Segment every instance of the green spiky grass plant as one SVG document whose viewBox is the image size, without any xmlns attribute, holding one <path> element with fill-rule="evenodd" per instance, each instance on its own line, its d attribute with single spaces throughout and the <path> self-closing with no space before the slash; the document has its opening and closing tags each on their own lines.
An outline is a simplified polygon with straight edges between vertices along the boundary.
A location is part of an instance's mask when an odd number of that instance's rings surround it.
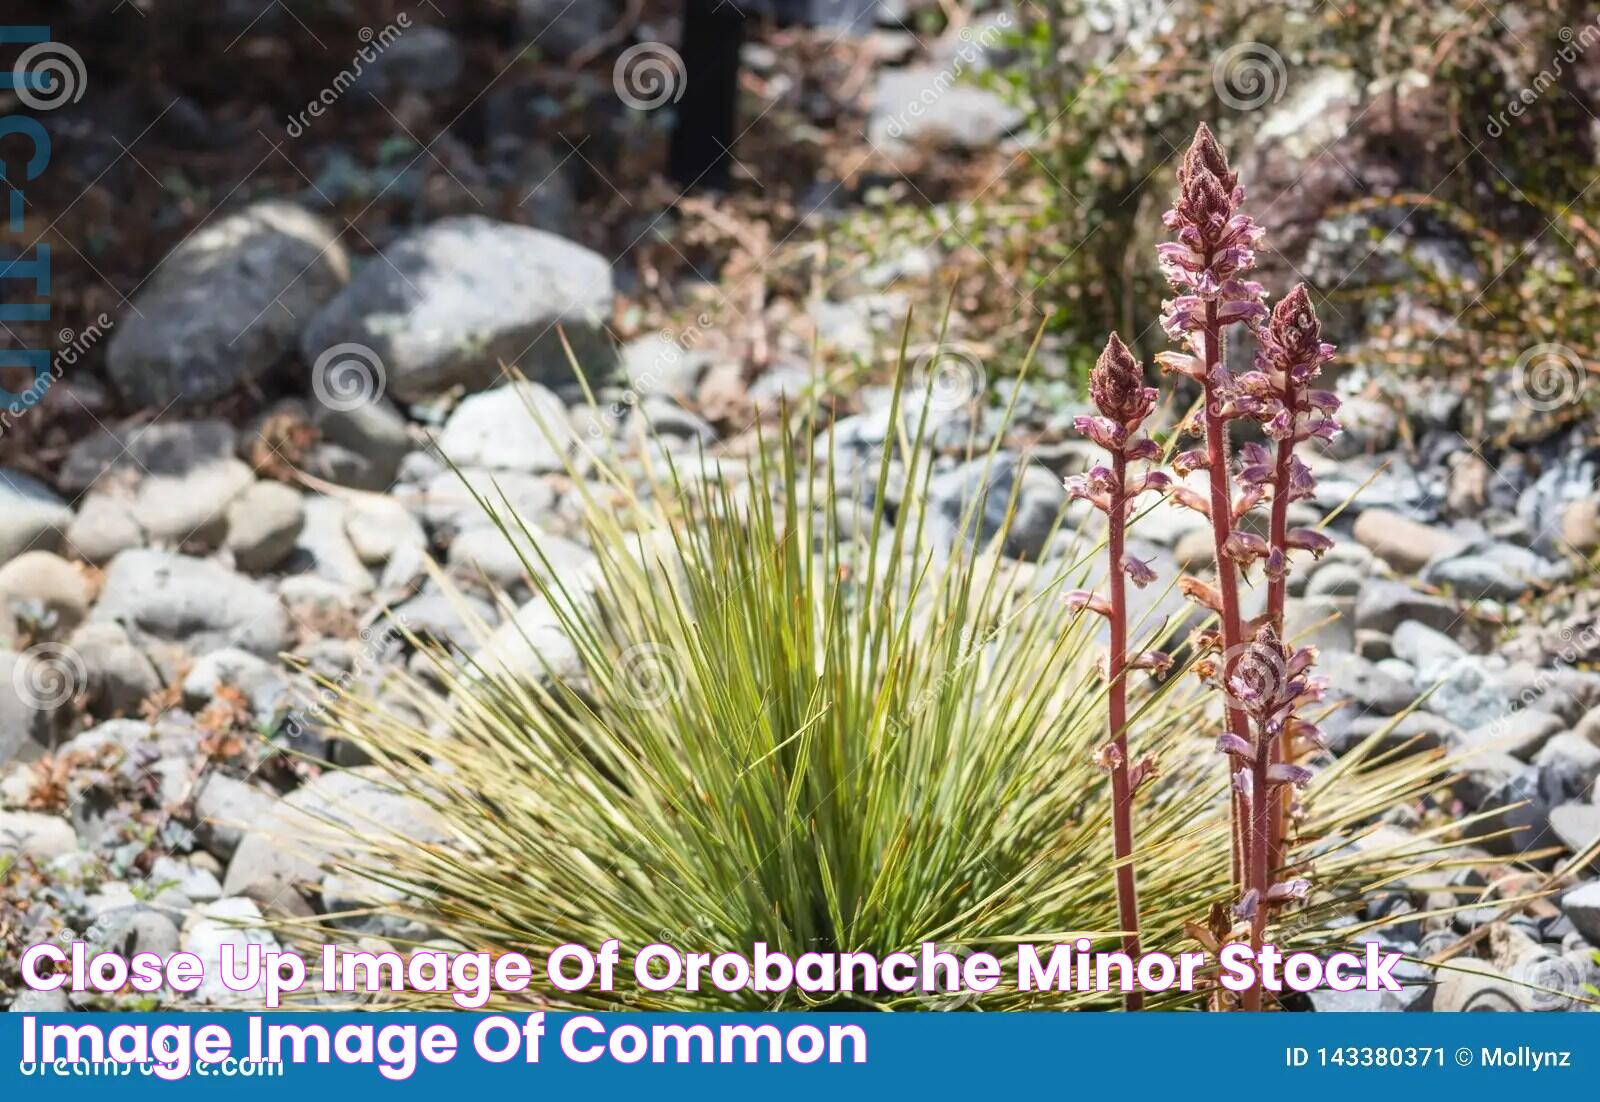
<svg viewBox="0 0 1600 1102">
<path fill-rule="evenodd" d="M 838 463 L 801 464 L 814 418 L 787 420 L 742 480 L 700 466 L 691 476 L 670 464 L 642 491 L 593 456 L 612 498 L 582 491 L 597 566 L 586 578 L 559 577 L 504 499 L 480 502 L 506 536 L 534 549 L 528 572 L 540 591 L 521 622 L 557 624 L 575 652 L 559 659 L 548 632 L 529 626 L 541 667 L 433 653 L 435 690 L 404 676 L 393 689 L 409 708 L 349 694 L 337 705 L 338 734 L 368 754 L 389 787 L 425 802 L 447 827 L 448 842 L 420 844 L 359 833 L 339 871 L 371 883 L 376 904 L 464 947 L 544 958 L 556 945 L 621 939 L 625 977 L 634 951 L 658 941 L 689 950 L 869 951 L 881 955 L 930 941 L 1014 960 L 1016 944 L 1086 937 L 1114 949 L 1122 933 L 1110 874 L 1111 801 L 1094 753 L 1105 739 L 1106 688 L 1095 672 L 1097 626 L 1058 599 L 1103 559 L 1087 533 L 1067 540 L 1068 555 L 1032 565 L 997 558 L 1017 502 L 991 540 L 946 550 L 929 507 L 925 417 L 905 416 L 898 378 L 876 485 L 904 466 L 904 489 L 894 510 L 883 492 L 863 507 Z M 1141 807 L 1138 861 L 1145 943 L 1173 952 L 1212 940 L 1231 897 L 1225 777 L 1216 764 L 1206 691 L 1177 676 L 1132 691 L 1129 753 L 1155 755 L 1163 774 Z M 1323 770 L 1305 795 L 1307 816 L 1292 859 L 1318 868 L 1316 897 L 1273 927 L 1277 944 L 1333 949 L 1368 892 L 1409 872 L 1454 861 L 1451 823 L 1397 846 L 1375 829 L 1383 813 L 1420 798 L 1442 773 L 1436 754 L 1378 756 L 1379 735 Z M 568 1005 L 653 1009 L 944 1008 L 926 995 L 861 994 L 820 1004 L 804 996 L 640 991 L 569 995 Z M 1117 994 L 1019 992 L 1013 965 L 998 990 L 957 1002 L 978 1009 L 1114 1008 Z M 1203 1006 L 1204 993 L 1151 996 L 1150 1007 Z"/>
</svg>

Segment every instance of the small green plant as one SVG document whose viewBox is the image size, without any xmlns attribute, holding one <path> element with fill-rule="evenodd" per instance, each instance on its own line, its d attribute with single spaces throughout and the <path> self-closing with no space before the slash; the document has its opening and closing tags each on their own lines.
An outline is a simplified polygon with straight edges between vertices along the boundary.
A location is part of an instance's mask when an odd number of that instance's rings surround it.
<svg viewBox="0 0 1600 1102">
<path fill-rule="evenodd" d="M 1409 74 L 1419 75 L 1443 124 L 1430 126 L 1406 160 L 1429 171 L 1418 183 L 1437 201 L 1471 208 L 1517 249 L 1532 244 L 1548 224 L 1516 200 L 1518 191 L 1558 198 L 1558 207 L 1585 192 L 1594 165 L 1584 140 L 1593 112 L 1567 66 L 1550 79 L 1557 54 L 1574 51 L 1573 34 L 1592 24 L 1593 12 L 1572 0 L 1543 0 L 1519 6 L 1515 28 L 1488 9 L 1415 0 L 1376 4 L 1350 0 L 1296 0 L 1273 5 L 1246 0 L 1183 0 L 1147 6 L 1080 0 L 1041 0 L 1028 6 L 1012 43 L 1018 62 L 991 70 L 987 78 L 1023 110 L 1033 139 L 1027 157 L 987 188 L 978 206 L 988 225 L 964 234 L 985 241 L 985 255 L 1007 271 L 1009 287 L 1050 309 L 1075 362 L 1088 363 L 1109 330 L 1121 330 L 1137 352 L 1147 353 L 1140 321 L 1155 314 L 1164 286 L 1151 252 L 1153 226 L 1179 152 L 1199 121 L 1209 121 L 1232 148 L 1245 149 L 1270 111 L 1322 73 L 1344 73 L 1358 90 L 1386 87 Z M 1556 84 L 1505 122 L 1508 99 L 1547 82 Z M 1406 289 L 1424 296 L 1428 285 L 1420 279 Z"/>
</svg>

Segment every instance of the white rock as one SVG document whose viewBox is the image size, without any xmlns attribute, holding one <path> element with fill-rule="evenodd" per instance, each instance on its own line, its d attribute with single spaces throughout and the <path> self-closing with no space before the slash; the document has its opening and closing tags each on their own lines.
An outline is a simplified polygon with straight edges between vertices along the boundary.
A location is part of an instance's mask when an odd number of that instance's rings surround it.
<svg viewBox="0 0 1600 1102">
<path fill-rule="evenodd" d="M 439 450 L 459 467 L 473 467 L 539 473 L 560 471 L 575 448 L 575 434 L 564 403 L 550 390 L 530 382 L 520 382 L 470 396 L 452 413 L 440 437 Z"/>
<path fill-rule="evenodd" d="M 222 983 L 221 972 L 223 946 L 235 946 L 235 958 L 242 961 L 244 951 L 252 944 L 261 946 L 263 952 L 278 951 L 281 945 L 265 925 L 261 911 L 252 900 L 241 898 L 224 898 L 201 907 L 185 921 L 181 934 L 181 948 L 199 957 L 203 965 L 205 978 L 200 987 L 190 996 L 194 1001 L 208 1005 L 260 1009 L 266 992 L 264 981 L 245 991 L 231 991 Z"/>
<path fill-rule="evenodd" d="M 77 838 L 71 825 L 63 819 L 54 816 L 25 811 L 0 811 L 0 855 L 22 855 L 43 862 L 72 853 L 77 849 Z"/>
</svg>

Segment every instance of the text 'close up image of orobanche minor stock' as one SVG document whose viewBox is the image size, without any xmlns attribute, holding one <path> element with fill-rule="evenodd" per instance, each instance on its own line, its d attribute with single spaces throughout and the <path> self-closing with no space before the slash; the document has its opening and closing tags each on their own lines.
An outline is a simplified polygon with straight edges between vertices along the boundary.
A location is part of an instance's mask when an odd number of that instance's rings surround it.
<svg viewBox="0 0 1600 1102">
<path fill-rule="evenodd" d="M 0 1095 L 44 1098 L 576 1090 L 592 1096 L 754 1091 L 768 1098 L 1038 1089 L 1261 1090 L 1320 1098 L 1388 1088 L 1474 1097 L 1600 1083 L 1600 21 L 1575 1 L 1161 0 L 8 0 L 0 28 Z"/>
</svg>

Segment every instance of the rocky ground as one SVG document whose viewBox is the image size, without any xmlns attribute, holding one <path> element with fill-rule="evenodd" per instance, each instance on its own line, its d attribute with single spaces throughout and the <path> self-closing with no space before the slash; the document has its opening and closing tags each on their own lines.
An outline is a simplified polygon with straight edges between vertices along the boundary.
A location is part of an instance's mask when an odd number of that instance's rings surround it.
<svg viewBox="0 0 1600 1102">
<path fill-rule="evenodd" d="M 0 686 L 0 809 L 0 950 L 67 935 L 126 952 L 188 949 L 214 961 L 225 939 L 274 940 L 262 919 L 340 911 L 353 889 L 278 841 L 316 815 L 355 816 L 419 838 L 435 829 L 426 812 L 379 789 L 349 749 L 327 738 L 325 698 L 313 679 L 381 693 L 386 673 L 418 662 L 411 637 L 538 667 L 524 634 L 549 657 L 563 654 L 559 628 L 540 614 L 518 550 L 486 517 L 446 460 L 476 489 L 506 499 L 563 576 L 590 562 L 569 467 L 587 448 L 621 458 L 625 470 L 666 449 L 688 463 L 703 448 L 737 470 L 758 411 L 807 388 L 812 341 L 883 373 L 912 289 L 943 261 L 936 248 L 898 254 L 823 298 L 765 303 L 753 338 L 744 317 L 620 338 L 617 317 L 649 297 L 567 219 L 542 229 L 480 211 L 413 218 L 375 251 L 353 242 L 314 200 L 292 193 L 231 205 L 179 244 L 113 315 L 97 367 L 65 378 L 52 402 L 76 401 L 80 426 L 48 461 L 0 469 Z M 1336 751 L 1379 729 L 1398 745 L 1480 751 L 1434 805 L 1394 818 L 1387 831 L 1507 807 L 1475 828 L 1482 869 L 1384 892 L 1366 917 L 1417 912 L 1382 936 L 1422 957 L 1482 934 L 1437 985 L 1406 997 L 1318 994 L 1317 1009 L 1562 1009 L 1600 977 L 1600 671 L 1600 630 L 1588 556 L 1600 549 L 1595 449 L 1581 425 L 1492 447 L 1439 395 L 1395 406 L 1354 369 L 1343 380 L 1351 430 L 1319 459 L 1317 515 L 1335 511 L 1333 552 L 1294 574 L 1293 622 L 1316 639 L 1344 707 L 1328 725 Z M 1066 431 L 1078 400 L 1059 379 L 1015 384 L 981 368 L 936 379 L 930 434 L 936 459 L 931 515 L 954 521 L 985 485 L 961 450 L 1001 432 L 1000 405 L 1018 398 L 987 488 L 993 505 L 1022 483 L 1007 555 L 1047 563 L 1064 554 L 1062 476 L 1081 470 L 1091 451 Z M 903 106 L 935 82 L 951 54 L 885 29 L 867 128 L 895 156 L 911 157 L 922 142 L 1008 157 L 1013 114 L 976 89 L 925 124 L 907 121 Z M 867 483 L 884 437 L 887 390 L 868 385 L 837 396 L 836 461 Z M 1203 567 L 1211 547 L 1194 514 L 1161 506 L 1135 531 L 1162 576 Z M 0 970 L 0 1002 L 18 1010 L 105 1004 L 15 991 L 16 977 Z M 556 327 L 603 386 L 592 409 L 569 371 Z M 350 936 L 374 944 L 411 933 L 372 917 L 348 922 Z M 1423 916 L 1466 895 L 1484 906 L 1446 917 Z M 466 598 L 457 603 L 428 573 L 430 559 Z M 1506 915 L 1495 902 L 1532 891 L 1540 896 Z M 529 381 L 507 384 L 500 363 L 515 362 Z M 201 1005 L 226 993 L 202 989 L 181 1005 Z M 449 56 L 449 35 L 424 44 Z M 531 428 L 530 404 L 550 431 Z"/>
</svg>

